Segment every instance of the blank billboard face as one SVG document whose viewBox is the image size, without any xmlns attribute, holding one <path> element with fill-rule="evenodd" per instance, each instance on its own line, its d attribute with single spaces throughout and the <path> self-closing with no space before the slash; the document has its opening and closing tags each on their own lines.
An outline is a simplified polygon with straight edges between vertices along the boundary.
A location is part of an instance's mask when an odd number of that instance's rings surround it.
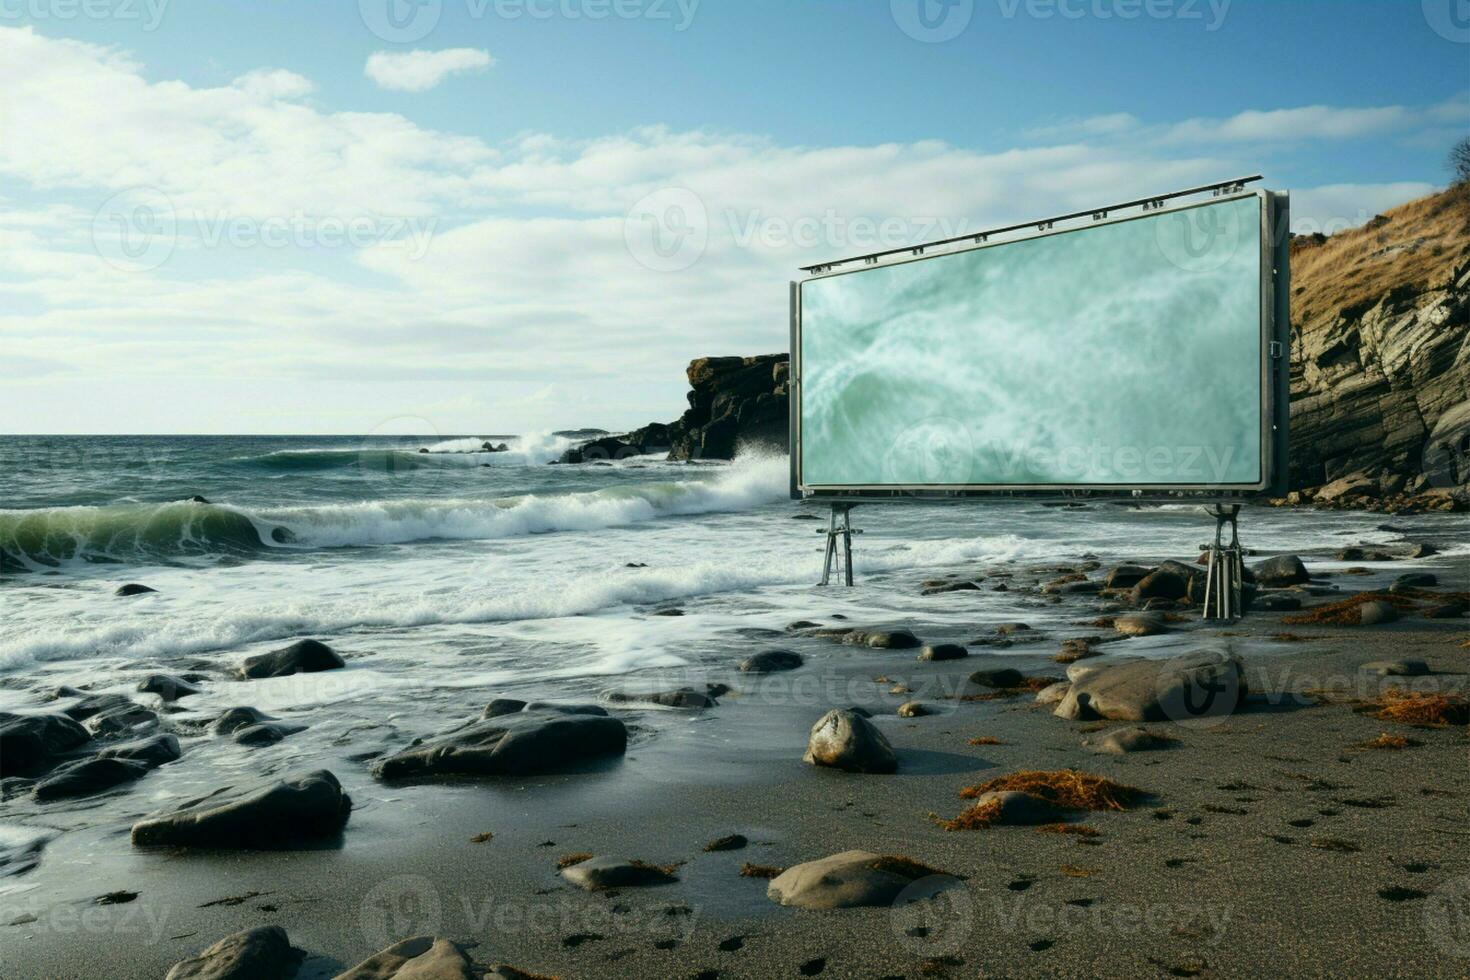
<svg viewBox="0 0 1470 980">
<path fill-rule="evenodd" d="M 1262 483 L 1262 200 L 1254 195 L 981 248 L 809 280 L 800 288 L 798 481 L 803 488 L 1258 486 Z"/>
</svg>

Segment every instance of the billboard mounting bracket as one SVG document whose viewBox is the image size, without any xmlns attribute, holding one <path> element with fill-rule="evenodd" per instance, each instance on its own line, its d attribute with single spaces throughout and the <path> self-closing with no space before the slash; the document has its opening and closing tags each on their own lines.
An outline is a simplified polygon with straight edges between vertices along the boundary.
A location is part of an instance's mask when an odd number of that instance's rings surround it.
<svg viewBox="0 0 1470 980">
<path fill-rule="evenodd" d="M 852 559 L 852 536 L 863 532 L 851 526 L 850 513 L 855 504 L 833 502 L 831 506 L 828 529 L 817 531 L 826 535 L 826 542 L 823 573 L 820 586 L 828 586 L 835 565 L 842 569 L 846 587 L 854 586 Z"/>
<path fill-rule="evenodd" d="M 1238 518 L 1241 508 L 1239 504 L 1214 504 L 1210 511 L 1216 522 L 1214 541 L 1207 546 L 1208 560 L 1202 618 L 1207 621 L 1228 621 L 1243 617 L 1243 587 L 1244 573 L 1243 550 L 1238 535 Z M 1231 539 L 1228 544 L 1224 543 L 1224 531 L 1228 524 Z"/>
</svg>

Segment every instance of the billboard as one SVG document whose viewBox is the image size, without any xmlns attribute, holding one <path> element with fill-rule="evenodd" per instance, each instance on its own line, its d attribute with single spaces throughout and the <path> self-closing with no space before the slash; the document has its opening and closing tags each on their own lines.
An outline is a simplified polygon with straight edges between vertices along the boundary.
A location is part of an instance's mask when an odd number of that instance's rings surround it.
<svg viewBox="0 0 1470 980">
<path fill-rule="evenodd" d="M 1220 498 L 1279 492 L 1286 474 L 1286 196 L 1253 190 L 1118 218 L 1094 215 L 1091 223 L 878 264 L 871 257 L 851 271 L 830 271 L 793 285 L 792 490 L 798 498 L 1087 491 Z"/>
</svg>

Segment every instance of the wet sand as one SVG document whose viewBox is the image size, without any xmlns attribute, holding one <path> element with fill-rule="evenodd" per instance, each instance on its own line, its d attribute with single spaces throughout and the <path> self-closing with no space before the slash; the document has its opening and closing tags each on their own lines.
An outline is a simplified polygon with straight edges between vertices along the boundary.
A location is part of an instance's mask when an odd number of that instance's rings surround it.
<svg viewBox="0 0 1470 980">
<path fill-rule="evenodd" d="M 913 650 L 869 650 L 810 636 L 729 635 L 729 663 L 760 649 L 782 646 L 808 658 L 798 671 L 767 677 L 653 672 L 636 677 L 653 687 L 724 681 L 735 689 L 707 712 L 618 710 L 635 731 L 625 759 L 595 771 L 550 777 L 396 786 L 373 783 L 360 760 L 304 760 L 337 772 L 357 804 L 338 847 L 284 852 L 192 853 L 132 849 L 124 822 L 84 828 L 60 836 L 0 904 L 0 972 L 12 977 L 154 977 L 228 933 L 278 923 L 309 956 L 298 976 L 326 977 L 403 937 L 431 933 L 469 944 L 474 959 L 562 977 L 965 976 L 1464 976 L 1470 969 L 1470 933 L 1439 917 L 1445 895 L 1470 895 L 1470 772 L 1465 729 L 1416 729 L 1355 713 L 1347 703 L 1293 692 L 1339 690 L 1347 697 L 1372 696 L 1382 682 L 1359 675 L 1362 662 L 1418 656 L 1436 673 L 1398 682 L 1422 689 L 1465 691 L 1467 621 L 1408 618 L 1377 627 L 1283 626 L 1280 613 L 1255 613 L 1230 628 L 1183 621 L 1165 636 L 1108 643 L 1099 664 L 1125 652 L 1162 656 L 1208 644 L 1227 644 L 1243 659 L 1253 694 L 1241 712 L 1212 724 L 1150 726 L 1179 740 L 1172 750 L 1100 756 L 1079 743 L 1122 724 L 1064 722 L 1031 698 L 954 701 L 971 671 L 997 665 L 1060 678 L 1066 669 L 1051 661 L 1063 638 L 1108 632 L 1091 624 L 1101 599 L 1065 597 L 1074 624 L 1034 643 L 947 663 L 916 663 Z M 950 833 L 931 820 L 963 810 L 959 789 L 1017 769 L 1080 769 L 1149 791 L 1153 798 L 1135 810 L 1084 815 L 1100 834 L 1087 840 L 1016 826 Z M 766 881 L 739 875 L 743 862 L 782 867 L 854 848 L 907 856 L 964 879 L 963 886 L 920 908 L 813 911 L 786 909 L 766 899 Z M 866 705 L 900 757 L 897 775 L 854 775 L 801 763 L 809 727 L 827 708 Z M 577 851 L 680 865 L 677 884 L 588 895 L 557 877 L 557 857 Z M 908 627 L 926 642 L 963 642 L 994 631 L 984 591 L 933 596 L 935 609 L 974 611 L 973 626 L 832 621 L 816 589 L 810 619 L 828 625 Z M 1448 560 L 1436 567 L 1444 590 L 1470 589 L 1470 569 Z M 1326 580 L 1346 590 L 1387 584 L 1392 567 L 1367 578 L 1340 574 Z M 1358 748 L 1385 731 L 1424 743 L 1401 751 Z M 735 833 L 750 839 L 744 849 L 705 853 L 705 843 Z M 936 709 L 932 716 L 901 720 L 893 710 L 914 698 Z M 467 690 L 463 709 L 440 727 L 474 715 L 487 699 Z M 86 803 L 57 812 L 58 826 L 86 824 Z M 161 804 L 144 785 L 135 791 L 139 813 Z M 99 906 L 96 897 L 122 890 L 137 897 Z M 919 590 L 918 574 L 883 579 Z M 980 735 L 1003 744 L 970 745 Z"/>
</svg>

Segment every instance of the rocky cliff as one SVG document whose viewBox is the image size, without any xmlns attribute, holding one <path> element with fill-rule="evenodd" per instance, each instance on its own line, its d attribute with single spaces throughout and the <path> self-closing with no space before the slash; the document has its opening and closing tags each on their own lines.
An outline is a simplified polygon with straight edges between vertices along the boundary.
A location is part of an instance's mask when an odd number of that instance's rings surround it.
<svg viewBox="0 0 1470 980">
<path fill-rule="evenodd" d="M 1470 478 L 1470 187 L 1461 187 L 1393 209 L 1362 227 L 1331 236 L 1297 237 L 1292 242 L 1292 337 L 1291 502 L 1400 506 L 1410 494 L 1429 495 L 1423 505 L 1463 503 Z"/>
<path fill-rule="evenodd" d="M 668 450 L 670 459 L 733 459 L 738 449 L 766 449 L 783 452 L 788 450 L 788 382 L 789 356 L 785 353 L 744 357 L 704 357 L 691 362 L 686 372 L 691 389 L 686 396 L 690 406 L 680 419 L 668 425 L 655 423 L 627 434 L 624 441 L 647 452 Z"/>
</svg>

